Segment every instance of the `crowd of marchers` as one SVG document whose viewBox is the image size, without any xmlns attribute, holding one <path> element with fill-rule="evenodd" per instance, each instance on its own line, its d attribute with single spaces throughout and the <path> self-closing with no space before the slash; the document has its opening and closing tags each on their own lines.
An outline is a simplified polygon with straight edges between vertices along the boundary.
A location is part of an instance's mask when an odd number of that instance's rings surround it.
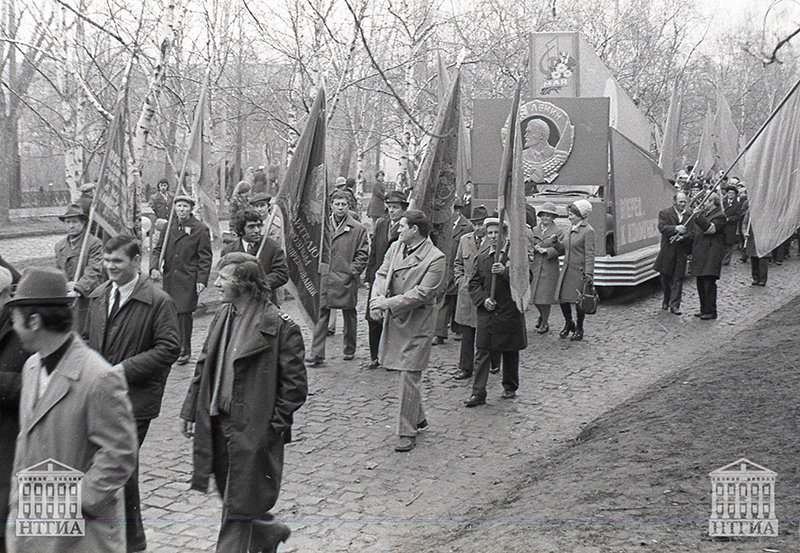
<svg viewBox="0 0 800 553">
<path fill-rule="evenodd" d="M 293 413 L 307 400 L 306 366 L 325 368 L 327 339 L 335 332 L 335 311 L 343 311 L 343 362 L 353 362 L 357 348 L 358 296 L 363 277 L 370 291 L 363 312 L 368 325 L 369 370 L 384 369 L 398 372 L 397 452 L 415 449 L 419 432 L 428 426 L 420 386 L 433 348 L 452 337 L 460 342 L 457 380 L 472 380 L 466 408 L 486 404 L 489 374 L 501 372 L 502 400 L 513 400 L 518 393 L 520 353 L 531 338 L 551 332 L 551 306 L 558 305 L 563 318 L 560 339 L 583 340 L 587 311 L 584 292 L 593 285 L 596 235 L 588 220 L 593 204 L 581 198 L 568 205 L 565 222 L 552 203 L 526 208 L 526 245 L 531 302 L 539 314 L 531 333 L 511 291 L 507 223 L 467 194 L 456 198 L 452 219 L 452 247 L 443 252 L 431 241 L 432 222 L 423 212 L 409 208 L 408 191 L 390 190 L 378 171 L 368 205 L 362 210 L 355 192 L 355 179 L 338 178 L 330 195 L 326 225 L 332 262 L 322 271 L 320 314 L 308 355 L 298 325 L 279 309 L 289 277 L 280 218 L 270 217 L 271 189 L 244 180 L 234 189 L 229 206 L 232 234 L 219 254 L 215 284 L 223 300 L 209 327 L 180 415 L 183 435 L 193 440 L 192 488 L 207 491 L 212 474 L 223 503 L 217 552 L 275 552 L 291 531 L 270 514 L 280 492 L 284 445 L 290 442 Z M 154 221 L 149 270 L 142 272 L 143 245 L 133 236 L 121 235 L 103 241 L 92 235 L 88 216 L 91 199 L 69 206 L 61 216 L 67 236 L 55 246 L 53 267 L 31 267 L 22 275 L 0 258 L 0 461 L 0 512 L 3 541 L 0 551 L 144 551 L 147 547 L 139 496 L 138 451 L 159 411 L 170 367 L 190 363 L 193 315 L 212 272 L 213 258 L 210 229 L 194 215 L 195 199 L 184 195 L 170 196 L 168 181 L 161 181 L 150 200 Z M 656 264 L 664 291 L 663 309 L 680 316 L 683 282 L 695 276 L 703 321 L 717 318 L 716 286 L 724 264 L 729 263 L 735 250 L 753 265 L 753 285 L 766 285 L 768 260 L 756 256 L 744 186 L 735 179 L 719 183 L 690 178 L 691 171 L 678 175 L 673 203 L 658 214 L 661 248 Z M 28 509 L 37 499 L 26 496 L 17 474 L 50 459 L 83 473 L 81 516 L 85 521 L 84 537 L 17 535 L 16 521 L 50 517 L 47 510 Z M 772 253 L 777 264 L 788 254 L 788 242 Z M 722 193 L 706 193 L 720 184 Z"/>
<path fill-rule="evenodd" d="M 800 238 L 796 232 L 766 256 L 759 256 L 755 246 L 757 238 L 750 223 L 750 211 L 745 183 L 736 177 L 714 175 L 694 177 L 693 166 L 679 172 L 674 182 L 675 190 L 672 206 L 662 210 L 658 217 L 658 229 L 661 234 L 661 247 L 653 269 L 659 273 L 663 292 L 662 308 L 676 315 L 682 315 L 681 305 L 684 281 L 694 276 L 701 310 L 693 315 L 702 320 L 718 319 L 717 302 L 717 282 L 722 274 L 722 267 L 730 264 L 737 250 L 740 263 L 751 263 L 752 286 L 766 286 L 770 262 L 780 266 L 788 255 L 793 238 Z"/>
</svg>

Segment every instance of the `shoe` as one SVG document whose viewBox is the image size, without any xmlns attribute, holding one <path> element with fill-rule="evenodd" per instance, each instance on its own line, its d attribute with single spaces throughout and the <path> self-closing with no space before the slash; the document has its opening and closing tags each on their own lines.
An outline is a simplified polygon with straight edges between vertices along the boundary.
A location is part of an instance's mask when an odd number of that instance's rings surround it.
<svg viewBox="0 0 800 553">
<path fill-rule="evenodd" d="M 347 361 L 355 359 L 354 358 L 354 354 L 349 353 L 343 355 L 343 359 Z"/>
<path fill-rule="evenodd" d="M 472 373 L 467 372 L 462 370 L 453 378 L 456 380 L 466 380 L 472 378 Z"/>
<path fill-rule="evenodd" d="M 757 283 L 758 286 L 766 286 L 766 281 L 762 281 Z"/>
<path fill-rule="evenodd" d="M 313 357 L 309 357 L 305 359 L 305 361 L 307 365 L 318 366 L 323 364 L 325 359 L 322 357 L 315 356 Z"/>
<path fill-rule="evenodd" d="M 367 367 L 365 367 L 369 370 L 373 370 L 377 369 L 381 367 L 379 360 L 375 359 L 376 360 L 371 361 Z"/>
<path fill-rule="evenodd" d="M 756 281 L 752 281 L 754 282 L 751 282 L 751 286 L 759 286 L 760 284 L 760 283 Z"/>
<path fill-rule="evenodd" d="M 287 541 L 291 534 L 291 531 L 287 525 L 281 522 L 275 521 L 254 521 L 252 530 L 251 543 L 252 550 L 261 553 L 277 553 L 278 546 L 282 543 Z"/>
<path fill-rule="evenodd" d="M 434 346 L 443 344 L 445 342 L 445 338 L 443 338 L 439 336 L 436 336 L 433 338 L 432 345 L 434 345 Z"/>
<path fill-rule="evenodd" d="M 558 334 L 560 338 L 566 338 L 570 333 L 574 331 L 576 327 L 574 321 L 570 320 L 565 323 L 564 329 L 563 327 L 562 331 Z"/>
<path fill-rule="evenodd" d="M 415 447 L 416 443 L 416 437 L 411 437 L 403 436 L 400 437 L 396 446 L 395 447 L 395 451 L 400 452 L 406 452 L 411 450 Z"/>
<path fill-rule="evenodd" d="M 181 354 L 178 358 L 175 363 L 175 364 L 180 365 L 185 365 L 189 362 L 190 356 L 186 354 Z"/>
<path fill-rule="evenodd" d="M 583 328 L 577 328 L 574 333 L 570 338 L 571 341 L 580 341 L 584 338 L 584 333 Z"/>
<path fill-rule="evenodd" d="M 327 336 L 333 336 L 335 334 L 335 330 L 329 329 L 327 329 Z"/>
<path fill-rule="evenodd" d="M 542 316 L 539 316 L 536 323 L 534 328 L 538 330 L 541 326 L 543 321 L 542 318 Z"/>
<path fill-rule="evenodd" d="M 674 307 L 670 308 L 670 310 L 671 313 L 677 315 L 682 315 L 682 312 L 679 307 Z"/>
<path fill-rule="evenodd" d="M 501 396 L 502 399 L 513 399 L 517 396 L 515 391 L 508 390 L 504 390 L 504 391 Z"/>
<path fill-rule="evenodd" d="M 427 429 L 429 425 L 427 420 L 425 418 L 424 420 L 418 423 L 417 426 L 417 430 L 423 430 Z"/>
<path fill-rule="evenodd" d="M 479 405 L 484 405 L 486 402 L 486 400 L 475 395 L 473 395 L 465 402 L 465 406 L 469 408 L 478 406 Z"/>
<path fill-rule="evenodd" d="M 696 313 L 695 312 L 694 317 L 699 318 L 700 318 L 705 314 L 701 313 Z"/>
<path fill-rule="evenodd" d="M 488 370 L 491 374 L 495 374 L 499 373 L 500 369 L 499 365 L 498 367 L 492 367 Z"/>
<path fill-rule="evenodd" d="M 545 323 L 545 324 L 541 326 L 537 329 L 537 333 L 542 335 L 548 333 L 550 329 L 549 324 Z"/>
<path fill-rule="evenodd" d="M 715 314 L 709 313 L 705 313 L 707 314 L 702 314 L 700 317 L 701 320 L 710 320 L 715 319 L 717 318 Z"/>
<path fill-rule="evenodd" d="M 669 305 L 668 302 L 662 302 L 661 309 L 663 310 L 667 310 L 669 309 Z"/>
</svg>

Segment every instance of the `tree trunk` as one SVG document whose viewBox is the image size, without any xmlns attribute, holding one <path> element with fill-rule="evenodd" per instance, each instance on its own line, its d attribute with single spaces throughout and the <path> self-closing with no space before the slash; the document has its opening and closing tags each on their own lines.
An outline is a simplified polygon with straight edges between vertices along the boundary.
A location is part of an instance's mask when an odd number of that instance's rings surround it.
<svg viewBox="0 0 800 553">
<path fill-rule="evenodd" d="M 6 117 L 4 109 L 0 113 L 0 221 L 9 222 L 9 208 L 19 204 L 21 199 L 21 168 L 18 135 L 18 115 L 15 109 Z"/>
</svg>

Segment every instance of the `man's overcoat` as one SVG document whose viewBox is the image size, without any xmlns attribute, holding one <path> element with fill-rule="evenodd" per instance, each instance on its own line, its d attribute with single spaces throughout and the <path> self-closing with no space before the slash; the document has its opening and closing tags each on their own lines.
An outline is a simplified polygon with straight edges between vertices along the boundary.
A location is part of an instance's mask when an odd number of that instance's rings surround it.
<svg viewBox="0 0 800 553">
<path fill-rule="evenodd" d="M 229 472 L 223 508 L 230 514 L 256 518 L 271 510 L 277 499 L 281 482 L 283 463 L 283 445 L 290 442 L 293 414 L 307 399 L 307 382 L 302 335 L 298 325 L 269 302 L 262 302 L 257 324 L 233 362 L 234 375 L 230 418 L 233 430 L 229 443 Z M 210 409 L 216 361 L 228 306 L 224 303 L 212 322 L 180 415 L 182 419 L 195 422 L 192 488 L 206 492 L 213 469 L 213 451 Z"/>
<path fill-rule="evenodd" d="M 659 254 L 652 270 L 666 275 L 685 274 L 686 270 L 687 257 L 691 252 L 691 237 L 687 234 L 683 240 L 671 242 L 673 236 L 677 235 L 676 226 L 686 223 L 691 214 L 687 209 L 680 218 L 674 207 L 670 207 L 659 212 L 658 219 L 658 229 L 661 234 L 661 242 Z"/>
<path fill-rule="evenodd" d="M 727 220 L 724 211 L 720 208 L 716 207 L 708 213 L 699 213 L 692 220 L 692 247 L 691 276 L 713 276 L 719 278 L 721 274 L 723 260 L 725 255 L 725 234 L 724 227 Z M 714 224 L 712 233 L 706 235 L 706 229 L 711 229 Z"/>
<path fill-rule="evenodd" d="M 134 415 L 137 420 L 151 420 L 159 415 L 163 395 L 170 368 L 180 354 L 180 348 L 177 311 L 171 298 L 144 275 L 140 275 L 129 299 L 117 312 L 112 319 L 108 320 L 110 280 L 95 290 L 90 297 L 90 307 L 86 333 L 88 345 L 102 354 L 112 366 L 122 362 L 127 382 Z"/>
<path fill-rule="evenodd" d="M 360 276 L 367 264 L 369 255 L 368 234 L 364 226 L 355 219 L 351 214 L 347 214 L 342 224 L 332 231 L 329 267 L 323 269 L 321 288 L 321 304 L 323 308 L 334 309 L 352 309 L 356 307 Z"/>
<path fill-rule="evenodd" d="M 492 266 L 495 261 L 494 249 L 487 248 L 482 250 L 478 256 L 475 272 L 469 282 L 469 290 L 471 298 L 477 309 L 476 348 L 498 351 L 518 351 L 527 348 L 527 338 L 525 317 L 518 309 L 512 297 L 507 271 L 497 275 L 495 296 L 496 306 L 495 311 L 488 311 L 485 307 L 485 300 L 491 296 L 491 284 L 493 279 Z M 503 264 L 508 262 L 507 251 L 502 251 L 498 261 Z"/>
<path fill-rule="evenodd" d="M 373 298 L 385 297 L 388 302 L 379 352 L 379 357 L 383 366 L 397 370 L 420 371 L 428 367 L 439 304 L 437 299 L 441 294 L 446 272 L 446 256 L 434 246 L 429 237 L 425 241 L 415 252 L 405 257 L 405 245 L 398 240 L 391 245 L 376 276 L 373 288 Z"/>
<path fill-rule="evenodd" d="M 137 434 L 124 376 L 74 334 L 72 343 L 57 365 L 44 395 L 36 401 L 41 359 L 37 353 L 27 361 L 23 370 L 20 409 L 20 432 L 18 437 L 11 488 L 11 515 L 7 529 L 9 552 L 54 553 L 125 553 L 126 548 L 123 488 L 134 470 L 138 446 Z M 17 537 L 14 526 L 19 500 L 16 473 L 50 459 L 84 473 L 81 488 L 85 537 Z"/>
<path fill-rule="evenodd" d="M 151 253 L 150 269 L 163 270 L 163 288 L 172 298 L 179 313 L 188 313 L 196 310 L 198 299 L 196 285 L 200 283 L 207 287 L 212 265 L 212 252 L 210 234 L 207 226 L 191 215 L 180 226 L 177 217 L 173 220 L 168 232 L 162 232 L 161 237 Z M 163 269 L 158 264 L 166 236 L 166 252 Z"/>
<path fill-rule="evenodd" d="M 477 317 L 476 308 L 469 294 L 469 282 L 477 267 L 478 253 L 487 247 L 485 241 L 479 245 L 475 238 L 475 233 L 471 232 L 461 237 L 454 262 L 454 279 L 458 289 L 458 293 L 455 317 L 456 324 L 476 328 L 477 324 Z"/>
</svg>

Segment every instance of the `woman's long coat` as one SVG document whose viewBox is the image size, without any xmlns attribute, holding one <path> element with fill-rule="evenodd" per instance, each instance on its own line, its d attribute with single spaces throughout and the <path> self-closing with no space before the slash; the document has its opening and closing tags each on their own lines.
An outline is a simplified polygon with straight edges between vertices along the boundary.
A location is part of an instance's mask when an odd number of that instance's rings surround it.
<svg viewBox="0 0 800 553">
<path fill-rule="evenodd" d="M 330 262 L 328 267 L 324 267 L 321 282 L 321 304 L 323 308 L 334 309 L 352 309 L 356 307 L 360 279 L 360 275 L 366 267 L 369 257 L 368 234 L 363 225 L 356 220 L 351 214 L 347 214 L 346 219 L 333 231 L 330 252 Z"/>
<path fill-rule="evenodd" d="M 533 230 L 533 244 L 548 250 L 544 255 L 534 251 L 532 267 L 532 280 L 531 284 L 532 296 L 532 302 L 537 305 L 547 305 L 555 303 L 555 293 L 559 278 L 559 253 L 555 246 L 563 232 L 558 227 L 554 221 L 546 226 L 536 225 Z"/>
<path fill-rule="evenodd" d="M 724 228 L 727 219 L 723 210 L 715 207 L 710 213 L 701 212 L 696 214 L 692 221 L 693 225 L 692 232 L 692 247 L 691 276 L 713 276 L 720 278 L 722 265 L 725 254 L 725 233 Z M 709 229 L 712 222 L 714 226 L 713 233 L 707 235 L 704 229 Z"/>
<path fill-rule="evenodd" d="M 469 293 L 469 282 L 477 267 L 478 253 L 487 247 L 487 242 L 481 242 L 480 246 L 476 241 L 474 231 L 461 237 L 454 263 L 454 271 L 455 281 L 458 287 L 458 293 L 455 317 L 456 324 L 477 328 L 477 315 L 476 308 Z"/>
<path fill-rule="evenodd" d="M 478 256 L 476 269 L 469 282 L 469 290 L 471 298 L 477 309 L 476 348 L 498 351 L 518 351 L 527 348 L 527 335 L 524 315 L 518 309 L 512 297 L 507 271 L 497 275 L 495 298 L 497 304 L 494 311 L 488 311 L 484 305 L 485 300 L 490 297 L 493 274 L 491 269 L 495 259 L 494 249 L 485 248 Z M 498 260 L 502 263 L 508 263 L 508 253 L 504 250 Z"/>
<path fill-rule="evenodd" d="M 556 288 L 556 300 L 560 303 L 577 303 L 579 295 L 583 289 L 584 275 L 593 275 L 595 258 L 595 230 L 584 220 L 567 233 L 563 241 L 555 245 L 556 249 L 564 255 L 564 261 Z"/>
<path fill-rule="evenodd" d="M 273 507 L 278 496 L 282 476 L 284 443 L 290 443 L 293 414 L 305 401 L 307 394 L 307 377 L 304 362 L 304 347 L 300 329 L 287 315 L 281 314 L 273 304 L 264 302 L 249 340 L 242 347 L 233 364 L 234 375 L 232 405 L 230 416 L 233 430 L 229 443 L 229 473 L 223 508 L 231 514 L 254 518 L 262 515 Z M 194 467 L 191 488 L 206 492 L 213 469 L 213 451 L 210 408 L 218 348 L 229 306 L 223 305 L 212 322 L 180 415 L 182 419 L 196 422 L 193 449 Z"/>
<path fill-rule="evenodd" d="M 43 396 L 37 400 L 40 359 L 38 354 L 31 357 L 23 368 L 20 407 L 20 432 L 17 439 L 10 507 L 11 519 L 16 518 L 19 503 L 17 473 L 50 459 L 84 473 L 81 484 L 82 514 L 85 521 L 85 535 L 81 537 L 17 537 L 13 520 L 9 520 L 7 528 L 7 543 L 10 552 L 61 553 L 126 553 L 123 489 L 134 469 L 137 453 L 137 434 L 124 376 L 74 334 L 72 342 L 57 365 Z"/>
<path fill-rule="evenodd" d="M 409 371 L 421 371 L 428 366 L 439 305 L 437 301 L 445 282 L 446 257 L 428 238 L 417 250 L 408 256 L 404 255 L 405 245 L 398 240 L 391 245 L 375 278 L 372 293 L 372 298 L 385 297 L 388 303 L 388 309 L 385 313 L 379 353 L 380 363 L 388 368 Z"/>
<path fill-rule="evenodd" d="M 162 270 L 158 265 L 165 238 L 166 238 L 166 250 L 163 267 L 163 289 L 172 297 L 179 314 L 192 312 L 197 308 L 198 298 L 196 289 L 198 282 L 207 287 L 212 265 L 212 250 L 209 228 L 192 215 L 179 226 L 177 218 L 173 220 L 168 232 L 163 232 L 157 244 L 152 250 L 150 268 Z"/>
</svg>

